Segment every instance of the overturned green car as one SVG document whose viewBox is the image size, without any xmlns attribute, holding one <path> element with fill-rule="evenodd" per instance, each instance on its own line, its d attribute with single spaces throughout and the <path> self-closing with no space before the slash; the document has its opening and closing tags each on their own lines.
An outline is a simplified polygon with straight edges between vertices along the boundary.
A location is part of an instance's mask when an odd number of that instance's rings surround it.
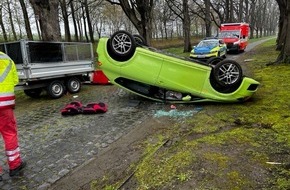
<svg viewBox="0 0 290 190">
<path fill-rule="evenodd" d="M 256 91 L 259 85 L 256 80 L 243 76 L 241 67 L 236 61 L 217 58 L 210 59 L 206 62 L 196 61 L 192 61 L 188 59 L 169 55 L 146 45 L 141 37 L 137 35 L 132 35 L 125 31 L 117 31 L 109 38 L 101 38 L 97 48 L 98 60 L 98 64 L 100 68 L 112 83 L 117 85 L 131 92 L 152 100 L 164 102 L 186 103 L 211 101 L 216 102 L 241 102 L 250 98 Z"/>
</svg>

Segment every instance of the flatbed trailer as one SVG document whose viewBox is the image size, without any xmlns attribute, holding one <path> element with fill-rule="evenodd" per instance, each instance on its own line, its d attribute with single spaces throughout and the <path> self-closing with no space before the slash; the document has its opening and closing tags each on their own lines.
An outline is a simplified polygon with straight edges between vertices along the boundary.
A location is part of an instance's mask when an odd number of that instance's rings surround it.
<svg viewBox="0 0 290 190">
<path fill-rule="evenodd" d="M 90 76 L 95 69 L 95 59 L 93 49 L 93 45 L 90 43 L 74 42 L 51 42 L 33 41 L 21 40 L 14 42 L 0 43 L 0 50 L 8 55 L 15 63 L 20 81 L 15 90 L 24 90 L 24 93 L 29 96 L 34 98 L 39 97 L 43 90 L 46 90 L 49 96 L 53 98 L 59 98 L 64 95 L 67 91 L 71 93 L 78 93 L 81 89 L 82 82 L 89 80 Z"/>
</svg>

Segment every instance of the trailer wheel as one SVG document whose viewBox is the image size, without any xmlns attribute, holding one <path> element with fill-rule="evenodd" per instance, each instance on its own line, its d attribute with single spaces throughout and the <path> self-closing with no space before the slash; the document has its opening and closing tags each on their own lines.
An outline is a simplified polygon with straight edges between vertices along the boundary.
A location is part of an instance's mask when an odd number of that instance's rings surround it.
<svg viewBox="0 0 290 190">
<path fill-rule="evenodd" d="M 24 90 L 24 93 L 28 96 L 32 98 L 39 98 L 42 91 L 42 88 L 37 88 L 35 89 L 30 89 Z"/>
<path fill-rule="evenodd" d="M 80 91 L 81 89 L 81 81 L 76 77 L 72 77 L 70 78 L 66 81 L 66 85 L 67 89 L 70 93 L 76 93 Z"/>
<path fill-rule="evenodd" d="M 47 92 L 49 96 L 55 99 L 62 97 L 65 92 L 65 90 L 66 90 L 64 85 L 63 82 L 59 81 L 60 80 L 56 80 L 54 81 L 53 81 L 49 84 L 47 88 Z"/>
</svg>

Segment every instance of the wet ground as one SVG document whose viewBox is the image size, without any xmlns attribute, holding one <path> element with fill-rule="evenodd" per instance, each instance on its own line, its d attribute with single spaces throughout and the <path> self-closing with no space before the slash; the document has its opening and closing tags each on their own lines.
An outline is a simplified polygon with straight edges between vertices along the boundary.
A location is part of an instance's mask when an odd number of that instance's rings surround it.
<svg viewBox="0 0 290 190">
<path fill-rule="evenodd" d="M 80 93 L 72 95 L 69 94 L 59 99 L 50 99 L 44 92 L 40 99 L 33 99 L 21 94 L 17 94 L 17 99 L 15 113 L 17 118 L 19 135 L 19 140 L 22 156 L 27 162 L 27 166 L 20 177 L 10 178 L 8 174 L 8 169 L 3 144 L 1 139 L 0 163 L 4 170 L 3 180 L 0 184 L 0 189 L 45 189 L 78 166 L 83 164 L 97 155 L 99 151 L 107 147 L 134 128 L 141 122 L 147 118 L 153 116 L 155 110 L 162 109 L 165 105 L 141 99 L 112 85 L 84 85 Z M 80 101 L 85 105 L 91 102 L 105 102 L 108 106 L 108 113 L 91 115 L 62 116 L 59 110 L 72 101 Z"/>
<path fill-rule="evenodd" d="M 158 110 L 170 110 L 170 105 L 166 104 L 162 104 L 146 100 L 136 96 L 112 85 L 84 85 L 81 92 L 73 95 L 69 94 L 59 99 L 51 99 L 44 93 L 40 99 L 33 99 L 26 96 L 22 93 L 17 93 L 17 97 L 15 113 L 17 118 L 19 135 L 19 140 L 22 156 L 27 162 L 27 166 L 21 176 L 14 178 L 9 177 L 2 139 L 1 141 L 0 160 L 0 165 L 4 168 L 3 180 L 0 184 L 0 189 L 6 190 L 10 189 L 17 190 L 27 189 L 31 190 L 35 189 L 39 190 L 48 189 L 53 184 L 64 176 L 78 167 L 87 163 L 95 157 L 102 151 L 145 121 L 154 117 Z M 73 101 L 80 101 L 85 105 L 91 102 L 105 102 L 108 106 L 108 112 L 102 114 L 69 116 L 65 117 L 61 115 L 60 111 L 64 106 Z M 194 110 L 196 106 L 190 105 L 178 105 L 185 110 Z M 236 55 L 232 55 L 232 59 L 235 59 Z"/>
</svg>

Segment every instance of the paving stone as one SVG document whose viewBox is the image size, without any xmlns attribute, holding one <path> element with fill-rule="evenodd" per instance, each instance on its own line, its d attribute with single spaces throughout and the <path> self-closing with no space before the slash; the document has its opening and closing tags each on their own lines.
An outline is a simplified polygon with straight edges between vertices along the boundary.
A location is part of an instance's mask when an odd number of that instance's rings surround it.
<svg viewBox="0 0 290 190">
<path fill-rule="evenodd" d="M 15 113 L 18 125 L 19 140 L 22 156 L 27 161 L 27 165 L 21 178 L 13 180 L 8 176 L 7 163 L 3 146 L 0 151 L 0 165 L 6 170 L 4 176 L 6 176 L 0 184 L 0 189 L 19 189 L 19 187 L 25 188 L 31 190 L 45 190 L 54 182 L 74 169 L 90 160 L 93 156 L 97 156 L 100 150 L 109 146 L 117 140 L 140 124 L 145 119 L 153 116 L 154 110 L 162 108 L 163 104 L 156 104 L 151 101 L 145 102 L 134 95 L 112 85 L 90 85 L 88 86 L 84 85 L 77 98 L 69 94 L 59 99 L 51 99 L 45 94 L 39 99 L 32 99 L 22 94 L 16 95 L 16 106 Z M 108 104 L 108 112 L 102 114 L 90 115 L 62 116 L 59 110 L 72 101 L 80 101 L 85 105 L 90 102 L 103 102 Z M 0 143 L 3 144 L 2 138 Z"/>
<path fill-rule="evenodd" d="M 38 187 L 37 186 L 37 190 L 46 190 L 50 188 L 48 187 L 52 186 L 48 183 L 45 183 L 43 184 Z"/>
</svg>

